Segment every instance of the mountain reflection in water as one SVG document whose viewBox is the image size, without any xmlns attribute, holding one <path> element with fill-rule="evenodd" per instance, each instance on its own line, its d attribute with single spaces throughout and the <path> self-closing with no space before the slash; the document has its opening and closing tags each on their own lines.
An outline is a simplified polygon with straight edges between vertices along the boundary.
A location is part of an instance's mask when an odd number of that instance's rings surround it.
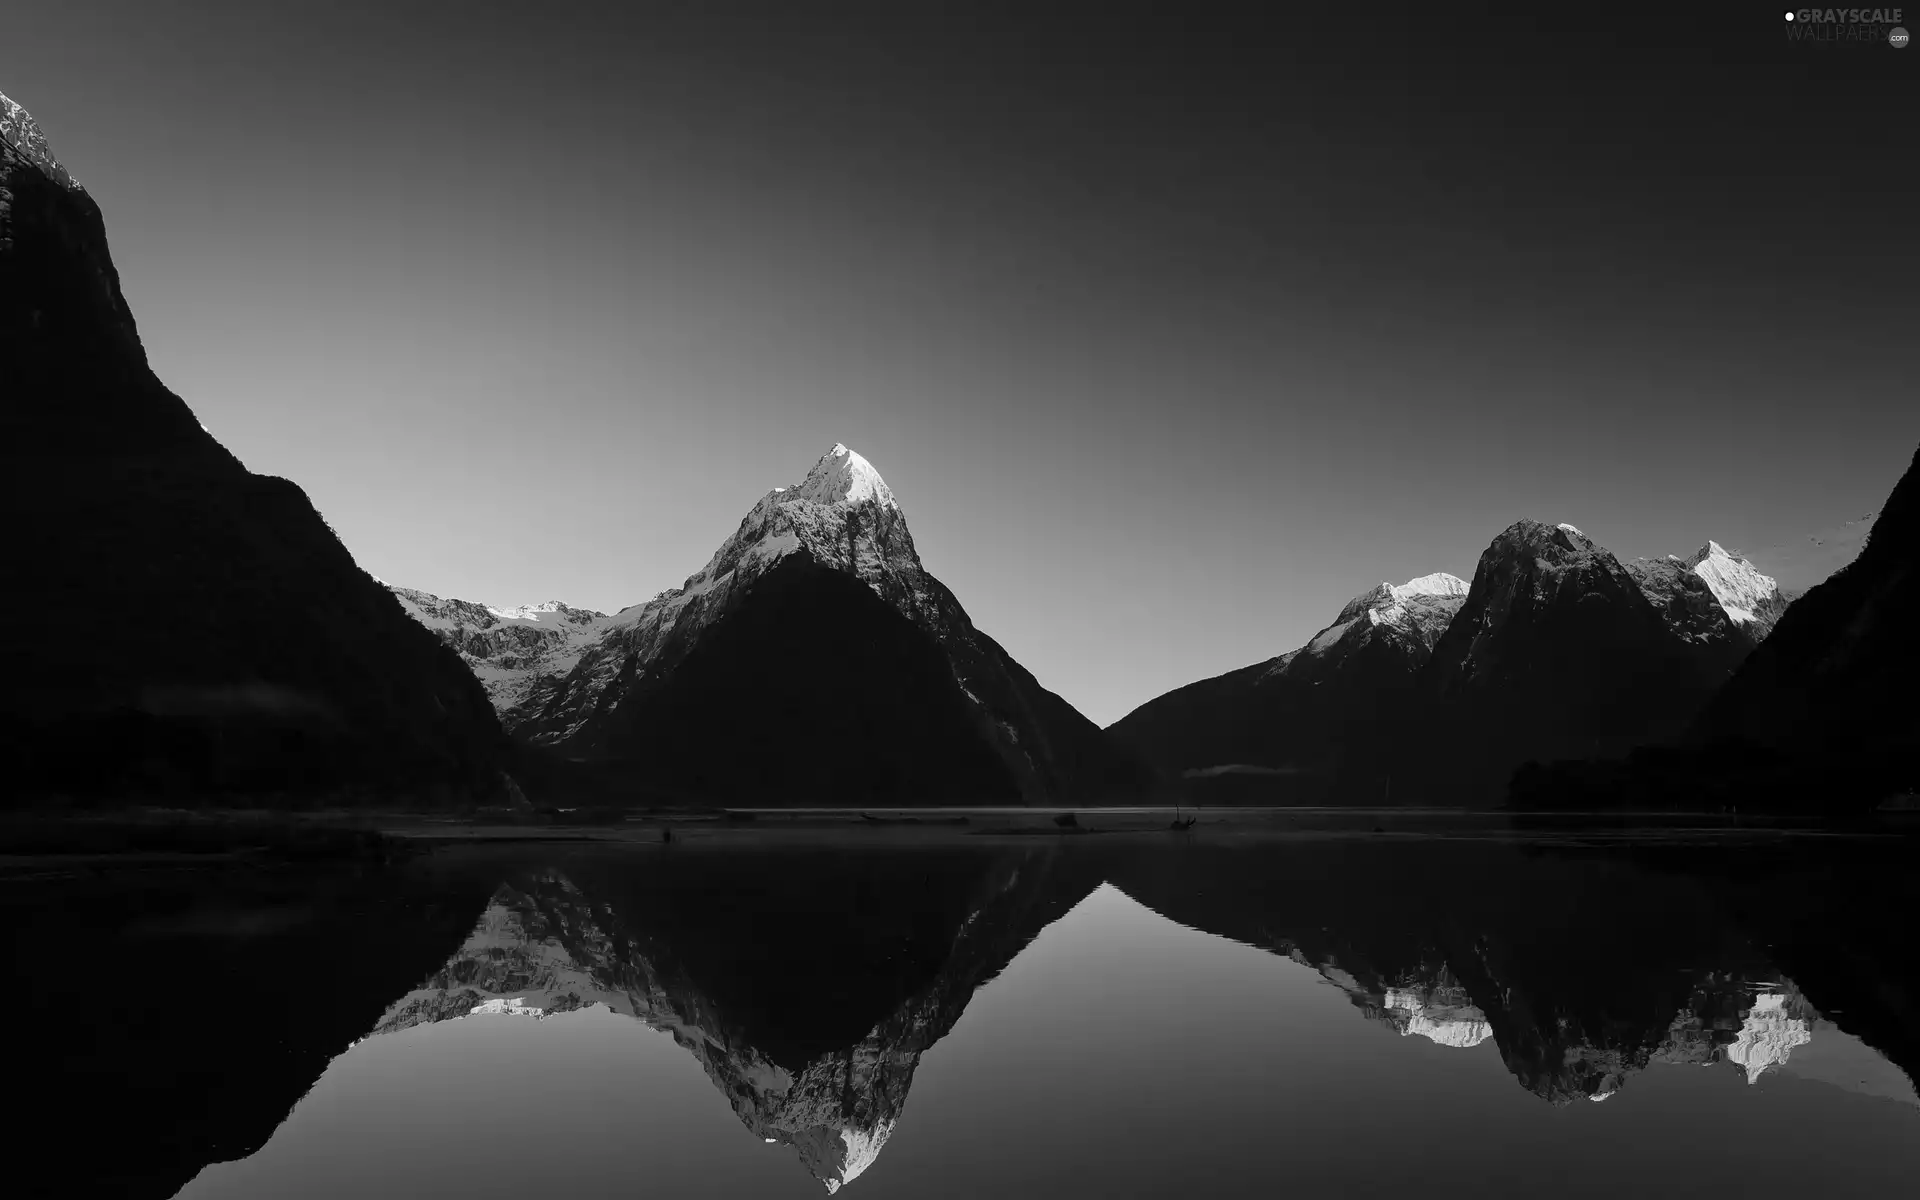
<svg viewBox="0 0 1920 1200">
<path fill-rule="evenodd" d="M 879 1195 L 1090 1192 L 1252 1194 L 1281 1183 L 1360 1194 L 1416 1184 L 1447 1195 L 1525 1190 L 1468 1150 L 1477 1138 L 1514 1161 L 1591 1154 L 1579 1192 L 1617 1190 L 1642 1163 L 1642 1189 L 1882 1190 L 1920 1166 L 1915 972 L 1894 921 L 1915 900 L 1903 846 L 1866 843 L 1610 848 L 1426 839 L 930 839 L 923 845 L 780 843 L 777 836 L 701 843 L 446 848 L 412 865 L 269 885 L 306 898 L 300 920 L 261 921 L 258 878 L 193 879 L 185 899 L 71 897 L 50 905 L 9 884 L 10 918 L 22 932 L 10 987 L 44 1027 L 68 1030 L 24 1052 L 50 1126 L 81 1104 L 102 1124 L 106 1153 L 60 1168 L 48 1193 L 208 1196 L 418 1192 L 422 1177 L 467 1194 L 507 1194 L 530 1183 L 581 1196 L 650 1185 L 674 1193 L 761 1195 L 807 1181 Z M 1594 1100 L 1691 1143 L 1686 1166 L 1609 1115 L 1540 1124 L 1532 1114 Z M 208 983 L 191 1006 L 72 968 L 107 946 L 115 978 Z M 620 1034 L 643 1025 L 666 1035 L 708 1084 Z M 487 1105 L 512 1110 L 512 1153 L 481 1135 Z M 785 1179 L 765 1159 L 731 1161 L 757 1143 L 785 1147 Z M 715 1132 L 713 1090 L 733 1109 L 734 1133 Z M 901 1123 L 918 1073 L 924 1123 Z M 1277 1130 L 1299 1138 L 1280 1158 L 1259 1146 Z M 1491 1091 L 1483 1063 L 1520 1084 Z"/>
</svg>

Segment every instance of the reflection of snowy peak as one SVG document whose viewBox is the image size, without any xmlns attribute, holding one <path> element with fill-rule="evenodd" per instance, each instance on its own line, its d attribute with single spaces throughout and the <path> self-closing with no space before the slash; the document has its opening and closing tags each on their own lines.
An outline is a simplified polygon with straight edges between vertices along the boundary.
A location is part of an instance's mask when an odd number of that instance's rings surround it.
<svg viewBox="0 0 1920 1200">
<path fill-rule="evenodd" d="M 368 1036 L 391 1033 L 421 1024 L 473 1017 L 519 1016 L 540 1019 L 598 1005 L 667 1033 L 695 1057 L 754 1137 L 795 1147 L 803 1165 L 833 1193 L 872 1166 L 896 1126 L 921 1055 L 954 1026 L 975 989 L 1009 960 L 1053 910 L 1030 911 L 1037 896 L 1045 897 L 1044 876 L 1015 864 L 990 873 L 975 890 L 932 978 L 852 1042 L 789 1064 L 757 1046 L 690 975 L 674 950 L 555 871 L 497 888 L 467 940 L 442 967 L 389 1007 Z M 844 982 L 830 966 L 826 976 Z"/>
<path fill-rule="evenodd" d="M 1809 1023 L 1805 1016 L 1794 1014 L 1787 995 L 1776 993 L 1763 993 L 1753 996 L 1753 1006 L 1745 1016 L 1737 1037 L 1726 1049 L 1726 1058 L 1742 1067 L 1749 1084 L 1755 1083 L 1766 1070 L 1786 1063 L 1793 1049 L 1811 1041 Z"/>
<path fill-rule="evenodd" d="M 474 1016 L 514 1015 L 544 1018 L 600 1004 L 667 1033 L 694 1055 L 756 1136 L 796 1146 L 806 1166 L 833 1191 L 871 1164 L 892 1129 L 921 1047 L 903 1050 L 887 1042 L 880 1029 L 860 1044 L 794 1073 L 728 1035 L 720 1018 L 702 996 L 649 960 L 634 942 L 609 933 L 617 919 L 559 875 L 550 874 L 522 888 L 501 885 L 466 942 L 444 967 L 392 1005 L 370 1033 L 392 1033 L 415 1025 Z"/>
<path fill-rule="evenodd" d="M 1316 964 L 1297 948 L 1289 954 L 1294 960 L 1313 967 L 1326 979 L 1347 993 L 1354 1005 L 1371 1018 L 1390 1026 L 1403 1036 L 1421 1035 L 1442 1046 L 1471 1049 L 1493 1035 L 1485 1015 L 1473 1002 L 1468 993 L 1445 966 L 1404 977 L 1399 984 L 1366 983 L 1330 959 Z"/>
<path fill-rule="evenodd" d="M 1385 994 L 1381 1003 L 1403 1034 L 1423 1036 L 1443 1046 L 1467 1048 L 1477 1045 L 1491 1036 L 1491 1028 L 1482 1012 L 1472 1004 L 1462 988 L 1461 987 L 1391 988 Z"/>
<path fill-rule="evenodd" d="M 507 725 L 530 701 L 536 705 L 557 686 L 610 621 L 606 615 L 557 602 L 503 609 L 461 600 L 445 599 L 420 591 L 388 584 L 405 611 L 458 652 L 486 688 L 495 707 Z"/>
</svg>

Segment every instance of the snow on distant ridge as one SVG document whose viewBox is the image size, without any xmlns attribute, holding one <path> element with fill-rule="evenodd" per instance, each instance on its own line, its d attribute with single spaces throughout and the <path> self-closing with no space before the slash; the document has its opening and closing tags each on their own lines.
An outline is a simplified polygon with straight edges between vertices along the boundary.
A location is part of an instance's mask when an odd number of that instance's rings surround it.
<svg viewBox="0 0 1920 1200">
<path fill-rule="evenodd" d="M 1302 651 L 1306 656 L 1324 656 L 1345 640 L 1351 630 L 1386 625 L 1415 636 L 1438 633 L 1433 621 L 1426 619 L 1436 600 L 1442 601 L 1466 596 L 1470 585 L 1464 580 L 1447 572 L 1437 572 L 1397 585 L 1384 581 L 1355 597 L 1342 609 L 1334 624 L 1317 634 Z"/>
<path fill-rule="evenodd" d="M 1775 579 L 1760 573 L 1747 559 L 1729 553 L 1716 542 L 1711 541 L 1686 562 L 1693 572 L 1701 577 L 1722 607 L 1734 621 L 1747 625 L 1757 620 L 1758 610 L 1780 595 Z"/>
<path fill-rule="evenodd" d="M 24 158 L 61 186 L 78 190 L 85 190 L 54 157 L 43 133 L 29 112 L 22 106 L 0 92 L 0 141 L 4 141 Z"/>
<path fill-rule="evenodd" d="M 456 650 L 485 687 L 497 711 L 505 712 L 526 702 L 546 682 L 565 675 L 612 621 L 607 615 L 555 601 L 503 609 L 470 601 L 445 598 L 378 580 L 394 594 L 406 612 Z"/>
<path fill-rule="evenodd" d="M 1557 525 L 1558 529 L 1569 532 L 1578 536 L 1585 537 L 1584 533 L 1577 527 L 1569 523 L 1562 523 Z"/>
<path fill-rule="evenodd" d="M 1419 595 L 1451 596 L 1468 594 L 1469 584 L 1464 580 L 1447 572 L 1438 572 L 1410 580 L 1403 585 L 1389 585 L 1391 593 L 1398 599 L 1405 599 Z"/>
</svg>

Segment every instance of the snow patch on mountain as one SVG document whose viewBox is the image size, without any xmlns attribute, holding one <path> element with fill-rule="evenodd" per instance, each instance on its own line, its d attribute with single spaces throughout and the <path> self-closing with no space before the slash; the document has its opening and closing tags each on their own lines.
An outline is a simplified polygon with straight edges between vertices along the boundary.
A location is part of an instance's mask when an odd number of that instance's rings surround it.
<svg viewBox="0 0 1920 1200">
<path fill-rule="evenodd" d="M 845 1184 L 850 1183 L 876 1161 L 892 1132 L 895 1122 L 891 1120 L 882 1120 L 871 1131 L 851 1127 L 840 1130 L 845 1150 L 845 1158 L 838 1178 L 822 1179 L 828 1194 L 834 1194 Z"/>
<path fill-rule="evenodd" d="M 1382 1006 L 1404 1036 L 1421 1035 L 1440 1045 L 1457 1048 L 1471 1048 L 1492 1036 L 1491 1027 L 1484 1014 L 1477 1007 L 1464 1002 L 1464 996 L 1446 997 L 1431 991 L 1426 995 L 1413 989 L 1389 988 L 1384 995 Z"/>
<path fill-rule="evenodd" d="M 1753 1006 L 1744 1018 L 1742 1027 L 1734 1042 L 1727 1047 L 1726 1057 L 1743 1068 L 1749 1084 L 1755 1083 L 1767 1069 L 1786 1063 L 1793 1048 L 1810 1043 L 1812 1036 L 1806 1020 L 1790 1014 L 1787 1006 L 1788 996 L 1777 993 L 1762 993 L 1755 996 Z"/>
<path fill-rule="evenodd" d="M 619 625 L 656 625 L 690 601 L 729 587 L 740 575 L 755 576 L 788 554 L 804 548 L 825 564 L 848 568 L 871 584 L 886 566 L 885 547 L 857 545 L 862 509 L 869 515 L 900 514 L 900 506 L 879 473 L 865 458 L 837 442 L 796 486 L 773 488 L 754 505 L 733 535 L 723 542 L 704 568 L 675 589 L 669 589 L 641 604 L 622 609 L 612 620 Z M 919 564 L 909 539 L 905 547 L 915 569 Z"/>
<path fill-rule="evenodd" d="M 1706 545 L 1685 561 L 1691 570 L 1704 580 L 1716 599 L 1734 621 L 1749 625 L 1758 620 L 1760 611 L 1781 599 L 1776 580 L 1760 573 L 1746 558 L 1731 554 L 1711 539 Z"/>
<path fill-rule="evenodd" d="M 25 108 L 0 92 L 0 138 L 23 158 L 61 186 L 74 190 L 85 190 L 54 157 L 43 132 Z M 0 188 L 0 215 L 10 199 L 4 188 Z"/>
<path fill-rule="evenodd" d="M 404 611 L 457 651 L 484 686 L 497 711 L 506 714 L 552 690 L 575 666 L 583 654 L 612 623 L 608 615 L 556 601 L 508 608 L 449 598 L 380 581 L 396 596 Z"/>
<path fill-rule="evenodd" d="M 1465 596 L 1470 588 L 1467 581 L 1446 572 L 1438 572 L 1410 580 L 1405 584 L 1392 586 L 1390 590 L 1397 599 L 1406 599 L 1416 596 Z"/>
<path fill-rule="evenodd" d="M 1353 632 L 1384 626 L 1430 644 L 1469 590 L 1467 582 L 1449 573 L 1437 572 L 1396 585 L 1385 580 L 1347 602 L 1333 624 L 1314 637 L 1301 653 L 1322 658 L 1346 642 Z"/>
</svg>

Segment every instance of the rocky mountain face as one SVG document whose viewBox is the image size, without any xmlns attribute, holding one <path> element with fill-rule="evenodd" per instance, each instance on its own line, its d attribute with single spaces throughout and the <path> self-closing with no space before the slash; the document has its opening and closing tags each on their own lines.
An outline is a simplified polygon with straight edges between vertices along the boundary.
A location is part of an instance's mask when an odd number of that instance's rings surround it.
<svg viewBox="0 0 1920 1200">
<path fill-rule="evenodd" d="M 416 615 L 461 649 L 489 686 L 512 734 L 568 756 L 630 764 L 634 778 L 672 792 L 712 799 L 753 797 L 764 803 L 991 802 L 1126 798 L 1144 787 L 1148 775 L 1061 698 L 1043 688 L 991 638 L 976 629 L 955 596 L 923 568 L 903 511 L 880 474 L 859 454 L 836 444 L 797 485 L 764 495 L 703 569 L 681 585 L 611 616 L 572 625 L 540 655 L 518 653 L 509 664 L 492 647 L 500 615 L 474 606 L 463 616 L 415 600 Z"/>
<path fill-rule="evenodd" d="M 6 700 L 0 703 L 0 742 L 21 796 L 169 795 L 188 803 L 242 791 L 259 798 L 317 792 L 403 792 L 415 799 L 498 792 L 508 747 L 484 692 L 454 654 L 405 616 L 394 598 L 358 568 L 297 485 L 248 472 L 153 375 L 120 288 L 98 206 L 53 157 L 39 128 L 19 105 L 0 96 L 0 493 L 11 517 L 13 570 L 35 582 L 36 600 L 84 636 L 31 638 L 18 647 Z"/>
<path fill-rule="evenodd" d="M 1672 554 L 1662 559 L 1636 559 L 1624 565 L 1645 596 L 1681 640 L 1704 649 L 1719 649 L 1729 672 L 1768 635 L 1789 604 L 1774 580 L 1758 571 L 1750 562 L 1723 549 L 1717 542 L 1711 542 L 1686 558 Z"/>
<path fill-rule="evenodd" d="M 609 625 L 608 615 L 554 601 L 532 606 L 496 608 L 468 601 L 438 597 L 421 591 L 387 584 L 406 613 L 434 633 L 460 656 L 485 688 L 503 724 L 509 728 L 546 704 L 557 686 Z"/>
<path fill-rule="evenodd" d="M 1378 797 L 1377 749 L 1380 732 L 1406 719 L 1416 680 L 1467 594 L 1466 581 L 1438 572 L 1398 585 L 1382 582 L 1351 600 L 1331 623 L 1303 647 L 1260 664 L 1178 689 L 1139 707 L 1109 728 L 1109 734 L 1165 771 L 1243 775 L 1256 779 L 1270 772 L 1307 772 L 1333 787 L 1314 794 L 1337 794 L 1343 786 L 1367 798 Z"/>
</svg>

